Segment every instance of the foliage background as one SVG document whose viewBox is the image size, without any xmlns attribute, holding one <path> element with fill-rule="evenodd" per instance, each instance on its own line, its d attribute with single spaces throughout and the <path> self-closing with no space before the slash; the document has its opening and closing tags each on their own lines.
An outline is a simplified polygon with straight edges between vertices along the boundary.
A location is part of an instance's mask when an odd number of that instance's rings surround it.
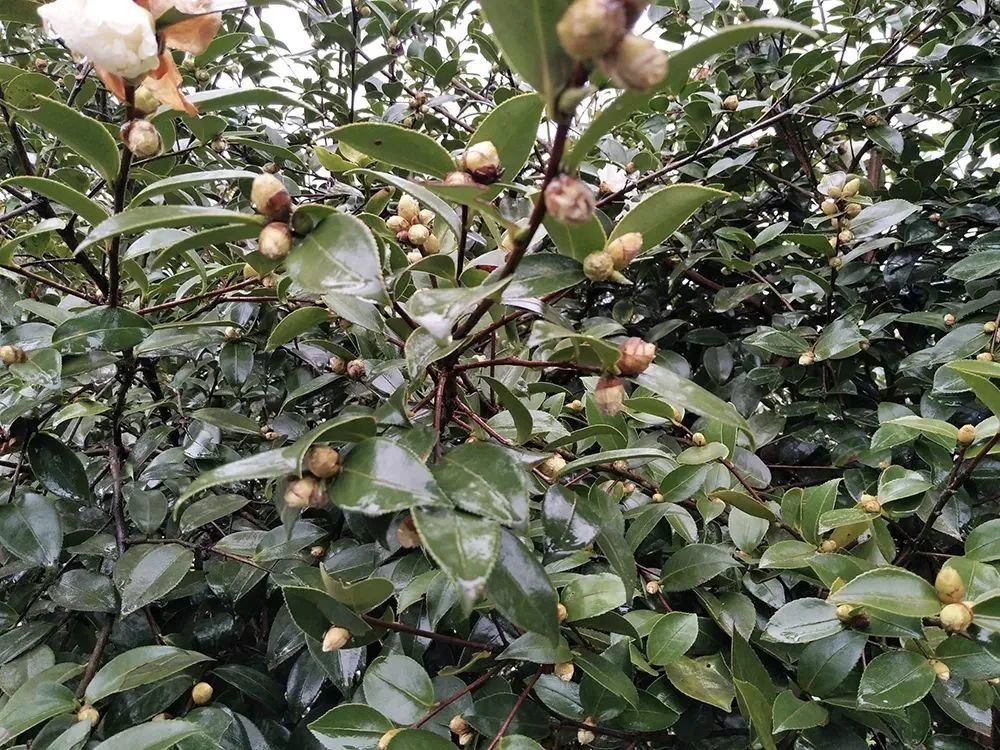
<svg viewBox="0 0 1000 750">
<path fill-rule="evenodd" d="M 281 31 L 261 20 L 262 1 L 229 13 L 212 48 L 183 69 L 202 115 L 155 114 L 167 154 L 128 165 L 115 139 L 124 111 L 62 47 L 41 35 L 32 0 L 0 4 L 0 191 L 0 344 L 23 348 L 28 360 L 0 370 L 0 735 L 14 746 L 38 748 L 375 748 L 387 729 L 411 727 L 393 738 L 389 750 L 437 750 L 457 743 L 447 724 L 461 712 L 475 748 L 568 748 L 592 730 L 595 747 L 958 747 L 995 746 L 1000 604 L 996 365 L 1000 241 L 996 183 L 997 17 L 986 2 L 655 3 L 635 27 L 673 53 L 667 82 L 650 94 L 619 93 L 596 75 L 573 120 L 556 113 L 555 99 L 570 67 L 553 41 L 564 0 L 410 3 L 399 0 L 290 0 L 313 44 L 292 58 Z M 571 136 L 561 166 L 596 187 L 607 164 L 629 172 L 625 189 L 601 195 L 598 218 L 573 233 L 548 220 L 506 288 L 495 287 L 504 230 L 527 219 L 561 123 Z M 306 233 L 281 267 L 253 252 L 260 223 L 248 201 L 251 178 L 273 163 L 295 198 Z M 625 335 L 657 343 L 656 365 L 628 383 L 625 410 L 606 417 L 593 404 L 596 373 L 613 366 Z M 411 263 L 384 223 L 404 190 L 434 211 L 443 253 Z M 330 506 L 299 512 L 282 501 L 312 444 L 335 444 L 346 465 L 328 487 Z M 435 184 L 471 140 L 500 145 L 504 188 L 462 193 Z M 632 285 L 587 282 L 579 262 L 612 232 L 643 231 L 648 247 L 625 272 Z M 848 174 L 861 177 L 861 213 L 831 266 L 830 226 L 818 205 Z M 932 583 L 943 566 L 958 571 L 976 619 L 967 632 L 945 633 Z M 346 648 L 325 654 L 319 644 L 331 622 L 352 631 Z M 365 362 L 360 381 L 329 370 L 330 356 Z M 413 515 L 424 547 L 401 547 L 398 529 Z M 189 693 L 199 679 L 214 686 L 212 702 L 196 708 Z M 468 311 L 487 297 L 478 326 L 462 330 Z M 95 727 L 73 715 L 84 704 L 101 712 Z M 568 463 L 557 477 L 545 460 L 559 450 Z M 351 123 L 392 123 L 403 127 L 335 130 Z M 972 445 L 956 443 L 963 424 L 976 426 Z M 274 280 L 243 278 L 244 261 Z M 878 513 L 861 509 L 864 494 L 879 497 Z M 568 683 L 551 671 L 572 661 Z M 446 333 L 458 321 L 458 354 Z"/>
</svg>

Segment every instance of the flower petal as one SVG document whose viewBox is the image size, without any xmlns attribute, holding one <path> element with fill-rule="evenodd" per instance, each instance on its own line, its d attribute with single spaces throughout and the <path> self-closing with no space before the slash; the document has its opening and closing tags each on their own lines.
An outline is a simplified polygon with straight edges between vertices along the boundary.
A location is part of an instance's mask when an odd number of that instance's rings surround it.
<svg viewBox="0 0 1000 750">
<path fill-rule="evenodd" d="M 194 55 L 202 54 L 219 31 L 222 23 L 221 13 L 206 15 L 196 16 L 169 26 L 163 29 L 162 34 L 164 42 L 167 47 L 184 51 Z"/>
<path fill-rule="evenodd" d="M 159 101 L 177 111 L 183 111 L 193 116 L 197 115 L 198 109 L 186 99 L 179 89 L 182 78 L 170 53 L 165 51 L 160 56 L 160 66 L 145 79 L 144 84 Z"/>
</svg>

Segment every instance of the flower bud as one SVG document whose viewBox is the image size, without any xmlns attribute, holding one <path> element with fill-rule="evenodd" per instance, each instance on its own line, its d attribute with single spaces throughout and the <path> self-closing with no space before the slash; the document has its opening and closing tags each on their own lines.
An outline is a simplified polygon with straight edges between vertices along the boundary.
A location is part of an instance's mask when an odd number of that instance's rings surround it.
<svg viewBox="0 0 1000 750">
<path fill-rule="evenodd" d="M 93 726 L 99 722 L 100 718 L 100 714 L 93 706 L 85 705 L 76 713 L 76 721 L 87 721 Z"/>
<path fill-rule="evenodd" d="M 152 717 L 151 721 L 166 721 L 171 719 L 172 715 L 166 712 L 162 712 Z"/>
<path fill-rule="evenodd" d="M 560 18 L 556 28 L 560 43 L 565 51 L 572 57 L 579 60 L 586 60 L 603 56 L 612 50 L 624 37 L 628 25 L 624 5 L 618 0 L 575 0 Z"/>
<path fill-rule="evenodd" d="M 662 503 L 665 499 L 663 494 L 656 492 L 651 497 L 652 503 Z"/>
<path fill-rule="evenodd" d="M 470 726 L 460 713 L 459 715 L 453 717 L 449 723 L 449 729 L 453 734 L 460 735 L 467 734 L 470 730 Z"/>
<path fill-rule="evenodd" d="M 707 439 L 703 434 L 699 432 L 694 432 L 691 437 L 692 444 L 697 447 L 704 447 L 707 443 Z"/>
<path fill-rule="evenodd" d="M 975 441 L 976 435 L 976 429 L 972 424 L 967 424 L 958 429 L 957 439 L 958 445 L 965 447 L 969 446 Z"/>
<path fill-rule="evenodd" d="M 474 739 L 476 735 L 473 731 L 470 731 L 459 735 L 458 740 L 460 747 L 465 747 L 469 745 Z"/>
<path fill-rule="evenodd" d="M 572 225 L 577 225 L 585 223 L 592 217 L 596 207 L 596 201 L 593 191 L 579 180 L 565 175 L 556 178 L 550 182 L 545 191 L 544 198 L 546 208 L 550 215 L 557 221 Z"/>
<path fill-rule="evenodd" d="M 389 744 L 394 737 L 402 731 L 402 728 L 394 728 L 385 732 L 379 740 L 377 746 L 378 750 L 388 750 Z"/>
<path fill-rule="evenodd" d="M 465 187 L 476 186 L 477 184 L 472 176 L 466 172 L 462 171 L 455 171 L 447 174 L 444 179 L 444 185 L 455 187 Z"/>
<path fill-rule="evenodd" d="M 320 445 L 311 447 L 306 460 L 306 465 L 309 472 L 313 475 L 321 479 L 326 479 L 337 475 L 340 470 L 340 454 L 334 449 L 328 446 Z"/>
<path fill-rule="evenodd" d="M 939 600 L 944 604 L 960 604 L 964 599 L 966 592 L 966 587 L 960 575 L 954 568 L 948 567 L 944 567 L 939 572 L 935 580 L 935 590 Z"/>
<path fill-rule="evenodd" d="M 192 702 L 197 706 L 203 706 L 209 703 L 213 697 L 214 691 L 213 687 L 208 682 L 199 682 L 192 688 L 191 695 Z"/>
<path fill-rule="evenodd" d="M 431 255 L 435 255 L 439 253 L 441 248 L 440 240 L 435 234 L 430 233 L 427 238 L 422 247 L 424 254 Z"/>
<path fill-rule="evenodd" d="M 10 345 L 0 346 L 0 362 L 8 366 L 14 364 L 22 363 L 27 361 L 27 355 L 24 350 L 16 346 Z"/>
<path fill-rule="evenodd" d="M 134 108 L 137 113 L 143 116 L 147 116 L 156 112 L 161 103 L 148 87 L 144 85 L 140 85 L 135 91 L 134 100 Z"/>
<path fill-rule="evenodd" d="M 655 595 L 660 593 L 661 589 L 661 585 L 659 581 L 655 580 L 651 580 L 646 582 L 645 587 L 647 594 L 651 595 Z"/>
<path fill-rule="evenodd" d="M 329 369 L 335 374 L 345 374 L 347 369 L 347 363 L 343 358 L 336 356 L 332 356 L 329 361 Z"/>
<path fill-rule="evenodd" d="M 617 364 L 618 371 L 624 376 L 637 376 L 646 370 L 654 360 L 657 350 L 654 344 L 646 342 L 638 337 L 630 337 L 619 346 L 619 358 Z"/>
<path fill-rule="evenodd" d="M 322 651 L 326 653 L 338 651 L 350 640 L 351 635 L 349 631 L 343 627 L 331 626 L 325 633 L 322 642 Z"/>
<path fill-rule="evenodd" d="M 287 224 L 279 222 L 272 222 L 263 228 L 259 236 L 258 247 L 261 254 L 273 261 L 278 261 L 284 259 L 292 249 L 293 237 L 291 230 Z"/>
<path fill-rule="evenodd" d="M 822 201 L 820 208 L 825 215 L 832 216 L 838 212 L 838 205 L 835 200 L 828 198 Z"/>
<path fill-rule="evenodd" d="M 228 341 L 234 341 L 238 339 L 240 335 L 239 331 L 236 327 L 230 326 L 224 330 L 224 338 Z"/>
<path fill-rule="evenodd" d="M 567 404 L 566 407 L 569 411 L 579 412 L 583 411 L 585 407 L 582 401 L 578 399 L 574 399 Z"/>
<path fill-rule="evenodd" d="M 603 73 L 617 85 L 633 90 L 644 91 L 652 88 L 661 83 L 666 76 L 668 66 L 666 54 L 656 47 L 651 40 L 628 33 L 618 46 L 600 61 L 600 67 Z"/>
<path fill-rule="evenodd" d="M 145 120 L 139 119 L 127 122 L 122 129 L 122 139 L 129 151 L 138 159 L 146 159 L 156 156 L 161 153 L 163 145 L 162 139 L 159 132 L 153 124 Z"/>
<path fill-rule="evenodd" d="M 429 227 L 433 224 L 435 217 L 434 212 L 428 209 L 421 209 L 418 216 L 419 223 Z"/>
<path fill-rule="evenodd" d="M 386 220 L 386 227 L 395 234 L 402 232 L 406 232 L 409 230 L 410 226 L 406 219 L 398 215 L 393 215 Z"/>
<path fill-rule="evenodd" d="M 942 627 L 949 632 L 965 632 L 973 621 L 973 614 L 970 608 L 964 603 L 956 603 L 948 603 L 940 612 L 940 619 Z"/>
<path fill-rule="evenodd" d="M 831 269 L 838 270 L 844 265 L 844 258 L 842 254 L 839 254 L 828 257 L 828 265 Z"/>
<path fill-rule="evenodd" d="M 589 729 L 585 728 L 579 728 L 577 735 L 577 743 L 583 746 L 592 744 L 595 741 L 596 737 L 595 733 Z M 595 725 L 594 721 L 592 717 L 587 717 L 582 723 L 587 727 L 591 727 Z"/>
<path fill-rule="evenodd" d="M 410 225 L 418 223 L 420 211 L 420 207 L 418 201 L 408 194 L 404 194 L 399 200 L 396 213 Z"/>
<path fill-rule="evenodd" d="M 574 676 L 575 670 L 574 664 L 571 662 L 561 662 L 554 665 L 553 672 L 562 682 L 570 682 Z"/>
<path fill-rule="evenodd" d="M 849 230 L 842 230 L 837 236 L 838 241 L 845 244 L 853 241 L 855 237 L 853 233 Z"/>
<path fill-rule="evenodd" d="M 406 254 L 406 258 L 407 262 L 411 265 L 418 262 L 423 259 L 424 256 L 423 253 L 418 250 L 412 250 Z"/>
<path fill-rule="evenodd" d="M 318 480 L 310 475 L 301 478 L 289 480 L 284 495 L 284 501 L 287 506 L 296 509 L 315 508 L 322 507 L 326 501 Z"/>
<path fill-rule="evenodd" d="M 833 553 L 840 547 L 836 540 L 830 539 L 826 539 L 821 543 L 819 547 L 819 551 L 823 553 Z"/>
<path fill-rule="evenodd" d="M 554 478 L 566 465 L 566 461 L 560 454 L 553 454 L 538 466 L 539 471 L 550 480 Z"/>
<path fill-rule="evenodd" d="M 846 604 L 837 605 L 836 614 L 839 620 L 846 623 L 850 622 L 853 618 L 855 609 L 852 605 Z"/>
<path fill-rule="evenodd" d="M 730 112 L 735 111 L 738 107 L 740 102 L 738 96 L 734 95 L 728 95 L 723 101 L 721 106 L 725 110 Z"/>
<path fill-rule="evenodd" d="M 492 141 L 482 141 L 468 147 L 461 158 L 461 165 L 464 170 L 471 175 L 477 183 L 490 184 L 496 181 L 502 173 L 499 154 Z"/>
<path fill-rule="evenodd" d="M 982 352 L 976 355 L 976 359 L 980 361 L 990 361 L 988 362 L 994 361 L 994 355 L 990 352 Z"/>
<path fill-rule="evenodd" d="M 291 212 L 291 196 L 284 184 L 278 177 L 268 173 L 263 173 L 254 179 L 251 191 L 251 199 L 258 213 L 273 221 L 285 222 L 289 219 Z"/>
<path fill-rule="evenodd" d="M 604 251 L 598 251 L 588 255 L 584 260 L 583 265 L 583 269 L 586 277 L 592 281 L 598 282 L 607 280 L 611 276 L 615 269 L 613 260 L 610 254 Z"/>
<path fill-rule="evenodd" d="M 638 232 L 631 232 L 617 238 L 608 243 L 604 252 L 610 256 L 615 270 L 621 271 L 631 263 L 641 252 L 643 248 L 643 235 Z"/>
<path fill-rule="evenodd" d="M 852 218 L 856 217 L 862 210 L 862 205 L 855 203 L 850 203 L 845 207 L 844 212 L 848 218 Z"/>
<path fill-rule="evenodd" d="M 428 228 L 420 224 L 414 224 L 409 229 L 407 233 L 407 240 L 413 245 L 419 247 L 425 243 L 430 235 Z"/>
<path fill-rule="evenodd" d="M 364 360 L 356 359 L 349 362 L 346 367 L 346 375 L 353 380 L 359 381 L 366 377 L 367 372 Z"/>
<path fill-rule="evenodd" d="M 326 553 L 326 549 L 320 545 L 315 545 L 310 548 L 310 555 L 314 558 L 319 559 L 325 557 Z"/>
<path fill-rule="evenodd" d="M 842 190 L 842 196 L 846 198 L 852 197 L 858 193 L 861 186 L 861 182 L 859 178 L 853 178 L 845 183 Z"/>
<path fill-rule="evenodd" d="M 881 505 L 876 496 L 866 493 L 861 495 L 861 499 L 859 504 L 862 510 L 867 513 L 881 513 Z"/>
<path fill-rule="evenodd" d="M 568 611 L 566 607 L 560 601 L 556 606 L 557 614 L 557 619 L 559 623 L 563 622 L 567 619 L 568 615 Z"/>
<path fill-rule="evenodd" d="M 613 416 L 621 410 L 625 396 L 625 389 L 621 380 L 615 376 L 605 375 L 600 378 L 595 389 L 594 398 L 595 404 L 599 412 L 606 416 Z"/>
<path fill-rule="evenodd" d="M 933 659 L 928 660 L 938 679 L 942 681 L 946 681 L 950 679 L 950 670 L 947 664 L 939 660 Z"/>
<path fill-rule="evenodd" d="M 983 328 L 984 332 L 992 334 L 997 330 L 997 326 L 996 322 L 992 321 L 987 321 L 989 322 L 984 323 Z"/>
<path fill-rule="evenodd" d="M 801 354 L 798 360 L 799 365 L 806 366 L 811 366 L 815 362 L 815 356 L 812 351 L 808 351 Z"/>
<path fill-rule="evenodd" d="M 412 515 L 408 515 L 398 526 L 396 532 L 396 538 L 401 547 L 408 549 L 412 549 L 420 547 L 422 543 L 420 535 L 417 529 Z"/>
</svg>

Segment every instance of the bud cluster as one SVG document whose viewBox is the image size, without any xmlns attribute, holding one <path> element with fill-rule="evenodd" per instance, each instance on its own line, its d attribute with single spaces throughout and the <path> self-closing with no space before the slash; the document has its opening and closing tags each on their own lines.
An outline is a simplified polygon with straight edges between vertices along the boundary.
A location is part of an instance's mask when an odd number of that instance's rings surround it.
<svg viewBox="0 0 1000 750">
<path fill-rule="evenodd" d="M 620 273 L 642 252 L 644 240 L 642 234 L 638 232 L 630 232 L 615 238 L 608 242 L 604 249 L 590 254 L 584 259 L 583 270 L 588 279 L 595 281 L 604 281 L 610 279 L 624 280 Z"/>
<path fill-rule="evenodd" d="M 292 207 L 291 195 L 282 180 L 269 172 L 264 172 L 254 179 L 251 190 L 251 200 L 258 213 L 268 219 L 270 223 L 263 228 L 258 239 L 258 248 L 262 255 L 273 261 L 280 261 L 286 257 L 292 248 L 293 235 L 292 230 L 288 223 L 291 217 Z"/>
<path fill-rule="evenodd" d="M 667 73 L 667 57 L 650 41 L 629 31 L 646 3 L 642 0 L 574 0 L 557 25 L 557 35 L 564 50 L 573 58 L 581 61 L 596 60 L 602 72 L 617 85 L 634 90 L 648 90 L 662 82 Z"/>
<path fill-rule="evenodd" d="M 854 242 L 855 236 L 851 230 L 852 220 L 862 211 L 862 205 L 855 199 L 861 188 L 861 178 L 839 173 L 824 179 L 826 198 L 820 203 L 820 210 L 829 220 L 836 234 L 830 237 L 832 253 L 828 258 L 829 266 L 837 271 L 843 264 L 843 257 L 836 252 L 840 246 Z"/>
<path fill-rule="evenodd" d="M 421 208 L 419 202 L 408 194 L 404 194 L 399 200 L 395 214 L 386 220 L 386 226 L 401 244 L 414 248 L 407 255 L 407 260 L 412 263 L 416 262 L 427 255 L 433 255 L 440 252 L 440 240 L 432 231 L 435 215 L 429 210 Z"/>
</svg>

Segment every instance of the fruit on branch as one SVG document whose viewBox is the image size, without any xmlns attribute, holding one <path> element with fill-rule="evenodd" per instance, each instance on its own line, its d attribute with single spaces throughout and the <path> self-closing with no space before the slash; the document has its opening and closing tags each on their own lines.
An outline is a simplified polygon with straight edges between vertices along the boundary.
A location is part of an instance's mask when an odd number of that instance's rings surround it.
<svg viewBox="0 0 1000 750">
<path fill-rule="evenodd" d="M 578 60 L 586 60 L 603 56 L 611 51 L 623 39 L 628 27 L 625 4 L 620 0 L 575 0 L 563 14 L 558 23 L 556 29 L 561 46 L 572 57 Z"/>
<path fill-rule="evenodd" d="M 493 142 L 489 141 L 481 141 L 468 147 L 462 156 L 460 162 L 462 168 L 479 184 L 490 184 L 496 181 L 502 173 L 499 154 Z"/>
<path fill-rule="evenodd" d="M 122 128 L 121 135 L 127 149 L 138 159 L 147 159 L 158 155 L 162 152 L 163 142 L 159 132 L 153 124 L 142 119 L 128 121 Z"/>
<path fill-rule="evenodd" d="M 958 571 L 950 567 L 943 567 L 936 576 L 935 583 L 935 589 L 939 601 L 945 604 L 961 604 L 965 597 L 966 593 L 966 587 Z"/>
<path fill-rule="evenodd" d="M 320 483 L 315 477 L 309 475 L 289 480 L 284 495 L 284 501 L 287 506 L 295 509 L 318 508 L 326 505 L 326 497 L 322 490 Z"/>
<path fill-rule="evenodd" d="M 604 281 L 610 278 L 615 271 L 613 259 L 610 254 L 605 251 L 598 251 L 588 255 L 584 260 L 583 266 L 584 274 L 589 280 L 597 282 Z"/>
<path fill-rule="evenodd" d="M 292 205 L 291 196 L 284 184 L 278 177 L 268 173 L 263 173 L 254 178 L 251 190 L 251 200 L 258 213 L 272 221 L 285 222 L 290 218 Z"/>
<path fill-rule="evenodd" d="M 553 219 L 562 223 L 573 225 L 579 225 L 588 221 L 593 215 L 596 209 L 596 199 L 593 191 L 583 182 L 566 174 L 553 179 L 545 189 L 544 198 L 546 209 Z"/>
<path fill-rule="evenodd" d="M 612 240 L 605 246 L 605 251 L 612 259 L 614 270 L 621 271 L 631 263 L 641 252 L 643 248 L 643 235 L 638 232 L 630 232 Z"/>
<path fill-rule="evenodd" d="M 617 377 L 609 375 L 604 375 L 599 379 L 595 389 L 594 398 L 595 405 L 599 412 L 606 416 L 612 416 L 618 413 L 623 406 L 625 395 L 624 383 Z"/>
<path fill-rule="evenodd" d="M 191 701 L 197 706 L 203 706 L 208 704 L 212 699 L 214 692 L 213 686 L 206 682 L 199 682 L 193 686 L 191 693 Z"/>
<path fill-rule="evenodd" d="M 338 451 L 328 446 L 320 445 L 311 447 L 306 460 L 306 468 L 311 474 L 321 479 L 327 479 L 336 476 L 340 470 L 341 459 Z"/>
<path fill-rule="evenodd" d="M 322 642 L 322 651 L 326 653 L 339 651 L 350 640 L 351 634 L 347 629 L 337 626 L 331 626 L 325 633 Z"/>
<path fill-rule="evenodd" d="M 939 616 L 942 627 L 947 631 L 952 633 L 965 632 L 972 623 L 974 619 L 973 613 L 969 606 L 964 602 L 948 603 L 941 611 Z"/>
<path fill-rule="evenodd" d="M 293 241 L 292 231 L 287 224 L 280 222 L 272 222 L 263 228 L 259 236 L 258 247 L 261 254 L 273 261 L 279 261 L 285 258 L 291 250 Z"/>
<path fill-rule="evenodd" d="M 649 343 L 638 337 L 630 337 L 619 346 L 619 358 L 616 365 L 620 374 L 627 376 L 635 376 L 640 374 L 648 368 L 655 358 L 657 349 L 655 344 Z"/>
<path fill-rule="evenodd" d="M 667 55 L 650 40 L 629 33 L 613 51 L 601 58 L 599 66 L 604 75 L 617 85 L 636 91 L 646 91 L 660 84 L 666 76 L 668 67 Z"/>
</svg>

